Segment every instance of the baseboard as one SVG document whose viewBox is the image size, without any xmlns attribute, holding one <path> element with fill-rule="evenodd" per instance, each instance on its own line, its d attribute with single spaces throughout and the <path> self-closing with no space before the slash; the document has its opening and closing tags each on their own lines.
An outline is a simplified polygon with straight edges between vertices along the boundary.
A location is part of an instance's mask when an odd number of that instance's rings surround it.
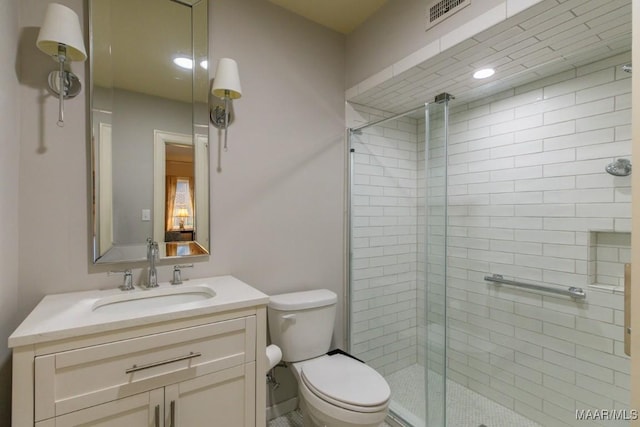
<svg viewBox="0 0 640 427">
<path fill-rule="evenodd" d="M 294 397 L 285 401 L 275 404 L 266 408 L 266 419 L 269 420 L 276 418 L 295 410 L 298 406 L 298 398 Z"/>
</svg>

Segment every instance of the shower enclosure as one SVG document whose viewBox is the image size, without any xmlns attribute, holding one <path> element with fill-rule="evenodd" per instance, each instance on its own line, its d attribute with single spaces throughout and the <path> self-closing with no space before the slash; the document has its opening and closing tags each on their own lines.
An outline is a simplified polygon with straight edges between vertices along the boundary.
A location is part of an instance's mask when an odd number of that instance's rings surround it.
<svg viewBox="0 0 640 427">
<path fill-rule="evenodd" d="M 625 351 L 625 286 L 630 280 L 624 269 L 630 261 L 631 202 L 629 174 L 611 174 L 609 165 L 631 155 L 631 79 L 621 68 L 631 60 L 629 51 L 575 67 L 569 72 L 551 73 L 481 98 L 439 96 L 431 103 L 398 115 L 370 106 L 352 105 L 358 123 L 348 131 L 349 169 L 349 338 L 350 352 L 382 373 L 392 389 L 391 413 L 402 425 L 437 427 L 491 427 L 604 425 L 626 425 L 638 414 L 629 408 L 630 364 Z"/>
<path fill-rule="evenodd" d="M 390 118 L 381 118 L 371 123 L 350 130 L 349 141 L 351 160 L 351 236 L 350 241 L 351 251 L 351 352 L 367 361 L 386 377 L 392 389 L 392 410 L 398 418 L 412 425 L 445 425 L 446 351 L 445 339 L 446 219 L 446 149 L 448 106 L 450 95 L 442 94 L 434 102 Z"/>
</svg>

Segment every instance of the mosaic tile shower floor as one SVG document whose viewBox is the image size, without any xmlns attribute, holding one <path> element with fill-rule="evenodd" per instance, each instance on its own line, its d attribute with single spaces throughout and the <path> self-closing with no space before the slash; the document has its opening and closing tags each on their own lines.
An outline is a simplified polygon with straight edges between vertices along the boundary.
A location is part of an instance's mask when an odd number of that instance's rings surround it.
<svg viewBox="0 0 640 427">
<path fill-rule="evenodd" d="M 491 400 L 459 384 L 449 380 L 447 384 L 447 427 L 478 427 L 482 425 L 489 427 L 543 427 L 538 424 Z M 425 410 L 424 367 L 417 365 L 413 365 L 385 377 L 392 389 L 392 409 L 410 422 L 416 427 L 424 426 Z M 438 374 L 430 371 L 428 381 L 432 389 L 441 390 L 442 377 Z"/>
</svg>

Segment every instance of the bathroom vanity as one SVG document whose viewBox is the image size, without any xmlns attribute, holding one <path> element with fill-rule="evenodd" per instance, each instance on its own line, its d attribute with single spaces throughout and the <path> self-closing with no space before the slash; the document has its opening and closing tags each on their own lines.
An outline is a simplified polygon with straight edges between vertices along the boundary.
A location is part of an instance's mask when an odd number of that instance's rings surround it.
<svg viewBox="0 0 640 427">
<path fill-rule="evenodd" d="M 117 290 L 79 292 L 46 296 L 9 338 L 9 347 L 13 348 L 13 427 L 56 427 L 86 425 L 142 427 L 265 426 L 265 387 L 266 305 L 269 297 L 230 275 L 203 279 L 190 280 L 187 284 L 175 286 L 164 284 L 153 290 L 121 291 Z"/>
</svg>

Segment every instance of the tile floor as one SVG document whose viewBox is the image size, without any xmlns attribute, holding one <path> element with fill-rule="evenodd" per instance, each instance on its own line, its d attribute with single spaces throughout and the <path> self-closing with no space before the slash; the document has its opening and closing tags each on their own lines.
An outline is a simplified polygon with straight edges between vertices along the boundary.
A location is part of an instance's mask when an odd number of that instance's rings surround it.
<svg viewBox="0 0 640 427">
<path fill-rule="evenodd" d="M 447 381 L 447 427 L 543 427 L 538 424 L 508 409 L 453 381 Z M 392 401 L 391 408 L 398 413 L 415 427 L 425 427 L 425 410 L 424 367 L 417 365 L 413 365 L 386 377 L 392 391 Z M 267 427 L 303 427 L 301 414 L 297 410 L 270 421 Z M 428 381 L 434 391 L 441 390 L 442 377 L 436 373 L 430 372 Z M 440 418 L 439 414 L 435 413 L 435 419 Z M 442 408 L 433 408 L 436 411 Z"/>
<path fill-rule="evenodd" d="M 302 423 L 302 417 L 298 409 L 285 415 L 275 419 L 268 422 L 268 427 L 304 427 Z M 385 422 L 384 427 L 390 427 Z"/>
<path fill-rule="evenodd" d="M 298 410 L 290 412 L 280 417 L 274 419 L 268 422 L 268 427 L 303 427 L 302 420 L 302 416 Z"/>
</svg>

